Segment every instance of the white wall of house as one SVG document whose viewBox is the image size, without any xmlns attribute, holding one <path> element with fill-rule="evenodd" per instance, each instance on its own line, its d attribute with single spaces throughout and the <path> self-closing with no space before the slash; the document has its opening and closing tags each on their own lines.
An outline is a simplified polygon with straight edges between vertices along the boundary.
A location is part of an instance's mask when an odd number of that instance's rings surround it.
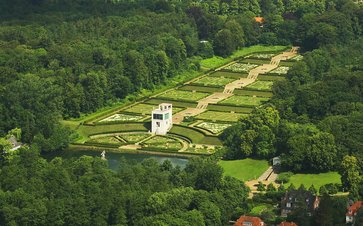
<svg viewBox="0 0 363 226">
<path fill-rule="evenodd" d="M 150 131 L 154 134 L 161 135 L 166 135 L 166 134 L 172 127 L 173 122 L 172 121 L 172 104 L 164 103 L 163 103 L 158 106 L 158 108 L 153 110 L 151 115 L 152 121 L 151 127 L 152 131 Z"/>
</svg>

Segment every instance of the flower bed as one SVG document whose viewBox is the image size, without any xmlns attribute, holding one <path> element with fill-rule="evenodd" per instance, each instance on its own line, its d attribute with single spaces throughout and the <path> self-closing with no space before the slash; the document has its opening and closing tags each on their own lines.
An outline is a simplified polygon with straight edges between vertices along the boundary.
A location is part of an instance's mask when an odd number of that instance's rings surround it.
<svg viewBox="0 0 363 226">
<path fill-rule="evenodd" d="M 210 77 L 206 76 L 208 77 L 204 77 L 192 83 L 194 84 L 206 86 L 210 86 L 219 87 L 225 86 L 225 85 L 230 83 L 236 80 L 236 79 L 227 78 L 221 77 Z"/>
<path fill-rule="evenodd" d="M 154 148 L 167 149 L 171 149 L 173 150 L 182 148 L 182 144 L 177 140 L 169 137 L 163 136 L 156 136 L 142 143 L 142 146 L 148 148 Z"/>
<path fill-rule="evenodd" d="M 176 100 L 193 101 L 197 101 L 204 98 L 211 94 L 199 92 L 192 92 L 177 90 L 172 90 L 159 96 L 157 97 L 168 99 Z"/>
<path fill-rule="evenodd" d="M 281 66 L 275 69 L 270 72 L 272 74 L 277 74 L 281 75 L 283 74 L 287 74 L 287 73 L 289 69 L 289 67 Z"/>
<path fill-rule="evenodd" d="M 120 135 L 120 137 L 127 141 L 129 143 L 136 143 L 150 136 L 148 133 L 130 133 L 128 134 L 124 134 Z"/>
<path fill-rule="evenodd" d="M 257 54 L 253 54 L 246 57 L 246 58 L 253 59 L 270 59 L 276 55 L 277 54 L 271 53 L 255 53 Z"/>
<path fill-rule="evenodd" d="M 247 73 L 251 70 L 257 67 L 259 65 L 253 64 L 246 64 L 240 63 L 237 63 L 230 65 L 224 68 L 224 69 L 229 70 L 233 72 L 245 72 Z"/>
<path fill-rule="evenodd" d="M 210 111 L 206 111 L 196 116 L 197 119 L 212 121 L 234 122 L 238 121 L 239 119 L 240 118 L 244 116 L 244 114 L 233 113 L 227 112 Z"/>
<path fill-rule="evenodd" d="M 245 88 L 250 90 L 267 91 L 271 91 L 273 85 L 273 81 L 257 81 L 245 87 Z"/>
<path fill-rule="evenodd" d="M 101 122 L 105 122 L 122 121 L 120 122 L 140 121 L 145 117 L 141 116 L 133 115 L 123 114 L 115 114 L 113 115 L 108 117 L 100 121 Z"/>
<path fill-rule="evenodd" d="M 217 134 L 221 132 L 232 125 L 233 124 L 221 123 L 204 122 L 201 123 L 196 126 L 207 130 L 215 134 Z"/>
<path fill-rule="evenodd" d="M 240 96 L 234 95 L 236 96 L 232 96 L 220 102 L 222 104 L 226 104 L 238 106 L 248 106 L 252 107 L 254 106 L 258 106 L 262 104 L 262 102 L 269 100 L 269 98 L 258 97 L 246 96 Z"/>
<path fill-rule="evenodd" d="M 89 142 L 103 144 L 121 144 L 121 141 L 116 138 L 112 136 L 107 137 L 106 135 L 105 137 L 101 137 L 92 139 L 87 142 Z"/>
</svg>

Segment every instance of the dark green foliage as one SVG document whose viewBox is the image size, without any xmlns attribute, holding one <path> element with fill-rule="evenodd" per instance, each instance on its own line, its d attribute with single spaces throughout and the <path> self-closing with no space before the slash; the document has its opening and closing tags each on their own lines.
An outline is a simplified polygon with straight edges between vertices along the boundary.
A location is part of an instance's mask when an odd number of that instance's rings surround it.
<svg viewBox="0 0 363 226">
<path fill-rule="evenodd" d="M 157 225 L 162 224 L 185 225 L 219 225 L 227 223 L 234 210 L 246 210 L 245 204 L 248 190 L 243 183 L 231 178 L 222 178 L 221 169 L 214 161 L 205 159 L 196 159 L 191 161 L 185 170 L 174 168 L 168 161 L 159 166 L 156 161 L 150 159 L 138 164 L 122 163 L 118 172 L 114 172 L 108 169 L 107 162 L 100 159 L 84 156 L 78 159 L 66 160 L 55 158 L 49 162 L 40 157 L 37 149 L 33 147 L 20 150 L 19 154 L 5 163 L 0 172 L 0 225 L 16 224 L 41 225 L 89 225 L 93 224 L 102 225 Z"/>
</svg>

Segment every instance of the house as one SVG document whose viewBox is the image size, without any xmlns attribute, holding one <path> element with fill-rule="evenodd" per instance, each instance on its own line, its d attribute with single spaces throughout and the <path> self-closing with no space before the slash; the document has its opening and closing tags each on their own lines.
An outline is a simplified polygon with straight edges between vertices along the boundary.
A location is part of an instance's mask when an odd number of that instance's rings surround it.
<svg viewBox="0 0 363 226">
<path fill-rule="evenodd" d="M 281 216 L 286 218 L 289 213 L 290 213 L 299 206 L 304 205 L 308 212 L 307 213 L 308 215 L 312 215 L 315 210 L 319 207 L 319 203 L 320 201 L 319 197 L 308 191 L 301 189 L 296 189 L 298 190 L 293 190 L 287 191 L 281 201 Z"/>
<path fill-rule="evenodd" d="M 257 217 L 245 216 L 241 216 L 236 222 L 234 225 L 235 226 L 264 226 L 266 225 L 261 219 Z"/>
<path fill-rule="evenodd" d="M 19 149 L 21 147 L 22 147 L 23 144 L 22 143 L 17 141 L 16 137 L 13 135 L 12 135 L 6 140 L 11 143 L 12 147 L 11 147 L 10 151 L 13 151 Z"/>
<path fill-rule="evenodd" d="M 281 226 L 297 226 L 297 224 L 293 222 L 289 222 L 283 221 L 285 222 L 282 222 L 278 225 Z"/>
<path fill-rule="evenodd" d="M 152 121 L 151 127 L 152 131 L 150 131 L 154 134 L 161 135 L 165 135 L 172 127 L 172 104 L 164 103 L 160 103 L 162 104 L 159 104 L 158 108 L 153 110 L 151 115 Z"/>
<path fill-rule="evenodd" d="M 260 23 L 260 24 L 264 22 L 264 18 L 262 17 L 255 17 L 254 20 L 255 18 L 255 22 Z"/>
<path fill-rule="evenodd" d="M 359 201 L 357 202 L 356 202 L 349 207 L 347 212 L 346 215 L 346 223 L 352 223 L 354 222 L 354 218 L 356 215 L 358 211 L 363 205 L 363 201 Z"/>
</svg>

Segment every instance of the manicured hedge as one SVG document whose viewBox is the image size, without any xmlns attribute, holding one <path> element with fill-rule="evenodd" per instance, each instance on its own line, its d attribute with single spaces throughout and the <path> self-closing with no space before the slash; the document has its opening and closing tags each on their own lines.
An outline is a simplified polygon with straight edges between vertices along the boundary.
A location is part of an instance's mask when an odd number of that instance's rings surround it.
<svg viewBox="0 0 363 226">
<path fill-rule="evenodd" d="M 219 92 L 223 92 L 224 88 L 220 88 L 207 86 L 193 85 L 186 85 L 184 86 L 179 88 L 180 90 L 191 91 L 196 90 L 194 91 L 201 92 L 206 92 L 210 93 Z"/>
<path fill-rule="evenodd" d="M 256 91 L 241 89 L 235 89 L 234 92 L 234 94 L 239 95 L 253 96 L 262 97 L 267 97 L 269 98 L 273 96 L 273 93 L 268 91 Z"/>
<path fill-rule="evenodd" d="M 263 81 L 279 81 L 287 79 L 285 77 L 271 74 L 267 74 L 269 75 L 260 75 L 258 76 L 258 80 Z"/>
<path fill-rule="evenodd" d="M 177 101 L 173 100 L 169 100 L 158 98 L 154 98 L 146 101 L 145 103 L 152 104 L 169 103 L 176 107 L 181 107 L 185 108 L 190 107 L 196 107 L 196 102 Z"/>
<path fill-rule="evenodd" d="M 207 108 L 209 110 L 217 111 L 232 112 L 232 111 L 236 113 L 248 113 L 252 112 L 254 108 L 250 107 L 242 107 L 229 105 L 215 104 L 209 104 Z"/>
</svg>

